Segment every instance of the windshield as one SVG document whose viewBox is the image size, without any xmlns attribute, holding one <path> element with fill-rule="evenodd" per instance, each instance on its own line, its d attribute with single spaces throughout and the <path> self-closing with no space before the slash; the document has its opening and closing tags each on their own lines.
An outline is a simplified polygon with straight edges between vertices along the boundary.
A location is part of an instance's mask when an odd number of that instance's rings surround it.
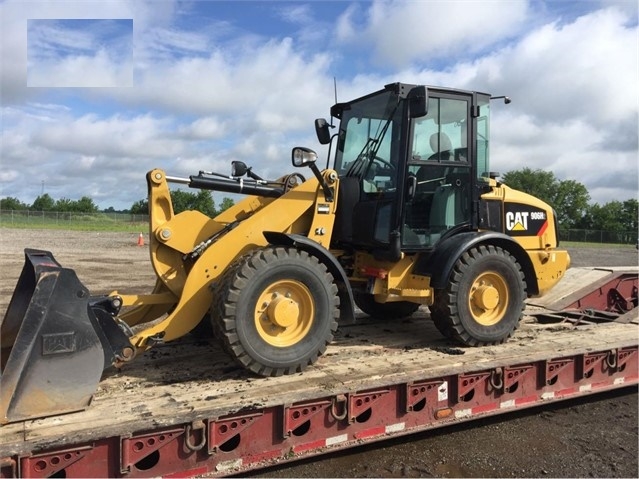
<svg viewBox="0 0 639 479">
<path fill-rule="evenodd" d="M 391 182 L 398 156 L 396 150 L 398 141 L 393 142 L 393 138 L 397 136 L 400 123 L 400 115 L 398 98 L 394 93 L 386 91 L 379 94 L 353 102 L 343 112 L 340 125 L 339 138 L 337 145 L 335 168 L 341 176 L 357 177 L 363 180 L 369 180 L 378 186 L 387 186 Z"/>
</svg>

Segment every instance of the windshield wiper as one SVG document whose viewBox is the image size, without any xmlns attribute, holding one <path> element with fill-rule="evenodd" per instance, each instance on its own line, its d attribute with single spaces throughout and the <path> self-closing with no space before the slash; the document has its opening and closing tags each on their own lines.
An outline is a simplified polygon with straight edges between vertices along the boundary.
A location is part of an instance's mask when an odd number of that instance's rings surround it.
<svg viewBox="0 0 639 479">
<path fill-rule="evenodd" d="M 386 133 L 392 121 L 394 115 L 399 105 L 398 103 L 389 115 L 383 126 L 375 138 L 369 137 L 356 159 L 347 170 L 346 175 L 348 177 L 352 176 L 359 177 L 366 173 L 373 161 L 376 157 Z"/>
<path fill-rule="evenodd" d="M 367 141 L 360 152 L 357 156 L 356 160 L 352 163 L 346 173 L 346 177 L 350 177 L 352 176 L 359 177 L 364 167 L 368 158 L 370 162 L 370 158 L 368 157 L 369 151 L 373 143 L 376 143 L 378 140 L 372 138 L 368 138 Z"/>
</svg>

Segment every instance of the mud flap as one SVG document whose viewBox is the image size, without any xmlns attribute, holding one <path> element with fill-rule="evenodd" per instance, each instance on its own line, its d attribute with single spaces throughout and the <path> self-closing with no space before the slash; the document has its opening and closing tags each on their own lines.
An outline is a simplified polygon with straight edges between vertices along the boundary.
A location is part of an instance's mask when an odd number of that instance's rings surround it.
<svg viewBox="0 0 639 479">
<path fill-rule="evenodd" d="M 119 327 L 114 318 L 119 305 L 110 298 L 91 298 L 88 289 L 81 283 L 72 269 L 63 268 L 48 251 L 25 249 L 25 263 L 0 329 L 1 346 L 0 355 L 0 423 L 4 423 L 77 411 L 86 408 L 90 403 L 104 369 L 112 364 L 116 358 L 132 354 L 133 350 L 127 336 Z"/>
</svg>

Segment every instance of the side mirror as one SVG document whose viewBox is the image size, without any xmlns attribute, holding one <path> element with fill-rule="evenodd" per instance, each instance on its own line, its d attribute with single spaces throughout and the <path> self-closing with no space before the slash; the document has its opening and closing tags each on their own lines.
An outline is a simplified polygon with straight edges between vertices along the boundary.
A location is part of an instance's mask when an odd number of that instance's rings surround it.
<svg viewBox="0 0 639 479">
<path fill-rule="evenodd" d="M 331 139 L 328 122 L 324 118 L 320 118 L 315 120 L 315 128 L 317 137 L 320 144 L 324 145 L 330 143 Z"/>
<path fill-rule="evenodd" d="M 231 176 L 236 177 L 240 177 L 245 175 L 248 170 L 247 166 L 244 162 L 240 161 L 232 161 L 231 166 Z"/>
<path fill-rule="evenodd" d="M 318 158 L 317 153 L 310 149 L 302 147 L 296 147 L 292 149 L 292 163 L 294 167 L 301 167 L 310 165 L 314 165 Z"/>
<path fill-rule="evenodd" d="M 427 90 L 425 86 L 415 86 L 409 93 L 407 97 L 409 104 L 409 114 L 411 118 L 418 118 L 426 115 L 428 108 L 428 95 Z"/>
</svg>

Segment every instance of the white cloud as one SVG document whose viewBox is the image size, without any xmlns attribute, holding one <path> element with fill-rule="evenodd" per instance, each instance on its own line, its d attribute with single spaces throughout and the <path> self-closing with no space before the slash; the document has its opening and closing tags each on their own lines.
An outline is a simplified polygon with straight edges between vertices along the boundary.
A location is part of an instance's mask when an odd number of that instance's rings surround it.
<svg viewBox="0 0 639 479">
<path fill-rule="evenodd" d="M 329 56 L 321 54 L 308 57 L 296 52 L 292 39 L 286 38 L 280 41 L 269 41 L 249 49 L 216 49 L 206 57 L 186 57 L 158 62 L 139 70 L 134 91 L 119 90 L 113 93 L 127 103 L 164 108 L 168 111 L 202 115 L 236 113 L 248 122 L 244 127 L 265 129 L 300 128 L 304 120 L 308 121 L 308 114 L 322 104 L 327 109 L 326 98 L 331 98 L 331 80 L 325 76 L 331 60 Z"/>
<path fill-rule="evenodd" d="M 94 56 L 81 55 L 71 56 L 61 60 L 54 59 L 40 60 L 33 64 L 30 63 L 27 83 L 29 87 L 133 87 L 133 65 L 131 61 L 123 61 L 114 58 L 104 50 L 99 50 Z"/>
<path fill-rule="evenodd" d="M 135 11 L 136 20 L 141 23 L 146 23 L 145 15 L 157 15 L 172 2 L 153 2 L 158 4 L 155 9 L 145 9 L 145 2 L 129 2 L 125 0 L 113 0 L 101 2 L 88 2 L 84 0 L 70 0 L 63 2 L 55 2 L 40 0 L 25 2 L 18 0 L 6 0 L 0 3 L 0 55 L 2 59 L 0 71 L 0 90 L 2 94 L 1 100 L 4 105 L 37 97 L 43 93 L 37 88 L 27 89 L 27 21 L 35 16 L 32 12 L 37 12 L 37 18 L 42 20 L 49 19 L 53 20 L 66 19 L 132 19 Z"/>
<path fill-rule="evenodd" d="M 33 134 L 31 140 L 33 144 L 50 150 L 96 156 L 127 157 L 162 158 L 180 153 L 184 146 L 180 141 L 166 137 L 166 132 L 173 128 L 169 121 L 153 117 L 149 115 L 139 116 L 130 119 L 117 116 L 104 119 L 100 119 L 93 115 L 86 115 L 68 122 L 44 125 Z"/>
<path fill-rule="evenodd" d="M 200 55 L 205 54 L 211 51 L 211 40 L 210 35 L 198 32 L 187 32 L 173 28 L 150 28 L 145 31 L 138 33 L 137 37 L 136 52 L 136 56 L 148 59 L 169 59 L 177 55 L 186 55 L 193 54 Z"/>
<path fill-rule="evenodd" d="M 600 8 L 608 8 L 613 6 L 627 14 L 629 18 L 637 19 L 638 17 L 639 3 L 633 0 L 599 0 Z"/>
<path fill-rule="evenodd" d="M 204 140 L 223 139 L 226 135 L 230 134 L 227 123 L 216 117 L 202 117 L 187 125 L 180 126 L 178 130 L 179 134 L 188 139 L 197 139 Z"/>
<path fill-rule="evenodd" d="M 607 8 L 588 13 L 568 23 L 551 22 L 533 29 L 518 40 L 473 61 L 459 63 L 446 70 L 427 69 L 419 71 L 413 68 L 397 75 L 402 81 L 449 86 L 509 95 L 513 100 L 511 105 L 495 104 L 491 129 L 493 168 L 503 173 L 524 167 L 552 170 L 560 179 L 575 179 L 591 190 L 592 200 L 602 203 L 614 199 L 637 198 L 638 190 L 639 44 L 636 18 L 616 8 Z M 612 189 L 603 186 L 617 184 L 615 196 L 609 196 Z M 374 78 L 373 81 L 391 80 Z"/>
<path fill-rule="evenodd" d="M 86 156 L 82 155 L 78 160 L 76 164 L 77 168 L 81 171 L 90 171 L 98 158 L 95 156 Z"/>
<path fill-rule="evenodd" d="M 299 24 L 306 25 L 313 21 L 313 16 L 311 10 L 311 6 L 308 4 L 303 4 L 299 5 L 286 5 L 285 7 L 278 9 L 281 18 L 288 22 L 295 24 Z"/>
<path fill-rule="evenodd" d="M 486 62 L 497 62 L 500 74 L 491 78 L 484 64 L 479 63 L 475 80 L 481 85 L 513 96 L 513 116 L 533 117 L 538 138 L 532 143 L 522 143 L 518 137 L 525 130 L 515 121 L 498 122 L 492 129 L 497 151 L 500 142 L 517 151 L 526 166 L 550 169 L 563 179 L 577 179 L 589 188 L 600 183 L 602 172 L 606 172 L 611 184 L 621 178 L 626 179 L 618 184 L 616 198 L 637 198 L 638 156 L 639 75 L 637 33 L 636 23 L 629 25 L 628 18 L 615 9 L 606 9 L 581 17 L 571 24 L 560 26 L 554 24 L 545 26 L 531 33 L 517 45 L 503 51 Z M 593 189 L 590 194 L 595 202 L 610 201 L 609 190 L 603 188 Z M 497 153 L 496 161 L 509 168 L 512 156 Z M 509 136 L 514 132 L 515 138 Z"/>
<path fill-rule="evenodd" d="M 56 56 L 57 51 L 89 51 L 95 49 L 95 38 L 91 31 L 83 30 L 75 30 L 64 28 L 55 21 L 41 20 L 28 20 L 28 45 L 34 54 L 42 54 L 48 56 Z"/>
<path fill-rule="evenodd" d="M 28 21 L 28 63 L 27 86 L 32 87 L 101 87 L 132 86 L 133 76 L 133 68 L 132 21 L 112 20 L 88 20 L 84 19 L 64 20 L 49 20 L 37 19 Z"/>
<path fill-rule="evenodd" d="M 30 12 L 21 1 L 0 2 L 2 115 L 1 194 L 32 201 L 40 192 L 42 179 L 53 197 L 91 194 L 100 205 L 126 208 L 146 194 L 145 171 L 157 166 L 172 174 L 187 176 L 200 170 L 228 172 L 230 159 L 244 159 L 259 175 L 272 178 L 290 170 L 290 148 L 296 144 L 316 148 L 323 159 L 326 150 L 317 145 L 311 120 L 326 115 L 333 100 L 333 76 L 337 76 L 340 102 L 374 91 L 393 81 L 467 88 L 512 96 L 512 105 L 495 104 L 492 129 L 493 168 L 504 172 L 525 166 L 552 170 L 560 179 L 574 179 L 585 184 L 596 202 L 637 196 L 637 129 L 639 77 L 636 10 L 619 1 L 617 7 L 579 4 L 579 15 L 552 18 L 554 4 L 514 2 L 400 2 L 344 3 L 341 16 L 321 19 L 313 3 L 271 7 L 291 29 L 278 36 L 218 17 L 200 18 L 194 27 L 182 21 L 204 2 L 29 2 L 30 8 L 38 7 L 38 18 L 134 18 L 135 74 L 132 87 L 105 89 L 60 89 L 26 88 L 26 22 Z M 105 56 L 104 65 L 75 58 L 65 65 L 63 77 L 108 78 L 114 62 Z M 123 79 L 114 75 L 111 85 Z"/>
<path fill-rule="evenodd" d="M 527 2 L 523 0 L 496 2 L 440 1 L 422 2 L 388 1 L 374 1 L 366 12 L 362 12 L 360 7 L 355 6 L 350 8 L 338 19 L 336 33 L 339 40 L 344 43 L 372 49 L 380 65 L 389 64 L 401 68 L 412 62 L 424 63 L 430 60 L 456 56 L 464 57 L 473 52 L 478 52 L 517 33 L 526 19 L 528 8 Z"/>
<path fill-rule="evenodd" d="M 628 26 L 628 18 L 615 9 L 597 11 L 577 19 L 574 23 L 561 26 L 554 24 L 547 25 L 529 34 L 517 45 L 500 53 L 497 57 L 502 72 L 493 86 L 504 89 L 508 86 L 515 98 L 537 115 L 552 118 L 566 118 L 581 116 L 601 125 L 630 117 L 637 112 L 637 79 L 638 65 L 637 26 Z M 478 83 L 489 83 L 480 62 L 477 71 Z"/>
<path fill-rule="evenodd" d="M 1 171 L 0 174 L 0 184 L 10 182 L 16 180 L 19 176 L 19 172 L 16 170 L 7 170 L 5 171 Z"/>
</svg>

